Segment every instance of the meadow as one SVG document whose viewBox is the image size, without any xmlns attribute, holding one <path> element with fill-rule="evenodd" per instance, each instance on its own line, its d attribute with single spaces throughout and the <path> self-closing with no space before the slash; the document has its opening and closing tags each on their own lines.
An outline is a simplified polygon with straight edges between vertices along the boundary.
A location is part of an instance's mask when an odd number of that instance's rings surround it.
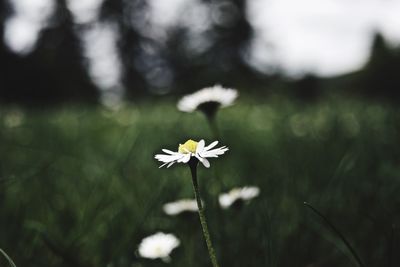
<svg viewBox="0 0 400 267">
<path fill-rule="evenodd" d="M 211 159 L 211 168 L 198 167 L 199 183 L 212 238 L 220 264 L 224 267 L 281 266 L 300 267 L 359 266 L 353 254 L 323 218 L 303 203 L 308 203 L 322 214 L 347 239 L 365 266 L 400 266 L 400 148 L 400 113 L 398 108 L 384 104 L 340 97 L 331 97 L 315 103 L 302 103 L 279 96 L 272 96 L 266 99 L 240 97 L 234 106 L 219 110 L 217 118 L 220 144 L 229 147 L 229 152 L 217 159 Z M 189 168 L 182 164 L 160 169 L 154 155 L 164 148 L 176 151 L 178 144 L 190 139 L 205 139 L 208 144 L 215 140 L 204 116 L 197 112 L 188 114 L 177 111 L 174 98 L 161 101 L 131 104 L 116 110 L 93 106 L 89 107 L 81 106 L 37 110 L 14 107 L 1 107 L 0 115 L 0 246 L 14 261 L 17 266 L 92 267 L 211 266 L 196 213 L 185 213 L 170 217 L 163 212 L 162 204 L 183 198 L 193 198 Z M 175 234 L 182 243 L 171 253 L 171 263 L 143 258 L 138 255 L 138 246 L 143 238 L 158 231 Z M 235 187 L 248 185 L 260 187 L 260 195 L 250 201 L 236 204 L 228 209 L 220 209 L 218 195 Z M 7 266 L 7 261 L 1 257 L 0 266 Z"/>
</svg>

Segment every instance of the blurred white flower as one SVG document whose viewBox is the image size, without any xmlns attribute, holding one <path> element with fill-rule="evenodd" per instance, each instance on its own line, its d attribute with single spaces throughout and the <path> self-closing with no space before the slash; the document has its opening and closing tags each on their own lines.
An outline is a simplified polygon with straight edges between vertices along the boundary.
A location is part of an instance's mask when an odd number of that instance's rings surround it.
<svg viewBox="0 0 400 267">
<path fill-rule="evenodd" d="M 172 234 L 167 234 L 160 232 L 155 234 L 147 237 L 142 240 L 139 246 L 138 252 L 141 257 L 152 259 L 156 259 L 159 258 L 166 262 L 171 261 L 169 256 L 173 249 L 174 249 L 180 245 L 180 242 L 178 238 Z"/>
<path fill-rule="evenodd" d="M 226 209 L 228 208 L 238 200 L 248 201 L 258 196 L 260 192 L 260 188 L 253 186 L 245 186 L 247 187 L 238 188 L 234 188 L 227 193 L 220 194 L 219 197 L 219 203 L 222 208 Z"/>
<path fill-rule="evenodd" d="M 218 141 L 214 141 L 209 145 L 205 147 L 205 141 L 201 140 L 198 142 L 191 140 L 189 140 L 182 144 L 179 145 L 178 152 L 171 151 L 166 149 L 162 149 L 163 153 L 164 152 L 168 154 L 156 154 L 154 158 L 164 163 L 160 167 L 167 165 L 167 168 L 171 166 L 175 163 L 187 163 L 193 158 L 199 160 L 206 168 L 210 168 L 210 164 L 207 158 L 216 158 L 220 155 L 224 154 L 228 149 L 226 146 L 221 146 L 223 147 L 213 149 L 218 143 Z"/>
<path fill-rule="evenodd" d="M 21 125 L 23 122 L 25 117 L 24 113 L 20 110 L 18 109 L 14 109 L 5 114 L 4 119 L 4 123 L 6 127 L 11 128 L 17 127 Z"/>
<path fill-rule="evenodd" d="M 187 112 L 192 112 L 197 109 L 202 111 L 209 115 L 213 115 L 212 113 L 216 111 L 220 107 L 226 107 L 232 105 L 238 94 L 237 90 L 228 88 L 225 88 L 220 85 L 215 85 L 215 86 L 202 89 L 192 94 L 184 96 L 178 103 L 177 106 L 180 111 Z"/>
<path fill-rule="evenodd" d="M 198 208 L 196 200 L 192 199 L 182 199 L 174 202 L 166 203 L 163 207 L 163 211 L 168 215 L 177 215 L 183 212 L 197 212 Z"/>
</svg>

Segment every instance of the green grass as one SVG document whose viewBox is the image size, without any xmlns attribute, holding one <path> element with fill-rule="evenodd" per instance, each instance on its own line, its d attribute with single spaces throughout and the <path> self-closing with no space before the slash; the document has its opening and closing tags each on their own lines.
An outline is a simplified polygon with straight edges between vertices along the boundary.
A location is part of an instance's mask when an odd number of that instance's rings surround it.
<svg viewBox="0 0 400 267">
<path fill-rule="evenodd" d="M 306 200 L 327 217 L 347 238 L 367 266 L 399 266 L 400 233 L 397 227 L 400 223 L 400 114 L 397 108 L 353 100 L 333 99 L 310 105 L 303 105 L 280 98 L 264 100 L 239 100 L 235 106 L 220 111 L 218 118 L 222 144 L 230 148 L 227 154 L 211 161 L 211 169 L 199 168 L 199 181 L 211 234 L 221 267 L 250 266 L 357 266 L 348 250 L 340 240 L 318 216 L 303 205 Z M 169 217 L 162 212 L 162 204 L 182 198 L 193 197 L 189 168 L 183 165 L 175 165 L 169 169 L 158 169 L 159 164 L 152 157 L 163 148 L 176 150 L 178 144 L 187 140 L 204 138 L 208 143 L 214 139 L 202 114 L 184 114 L 177 111 L 173 102 L 139 103 L 114 112 L 99 108 L 80 107 L 41 111 L 26 111 L 11 107 L 0 110 L 0 245 L 18 266 L 93 266 L 134 267 L 147 266 L 167 266 L 161 260 L 151 261 L 137 257 L 137 247 L 142 238 L 157 231 L 171 232 L 181 239 L 181 246 L 172 252 L 170 266 L 210 266 L 197 214 Z M 224 211 L 217 205 L 218 194 L 243 185 L 260 186 L 261 196 L 248 203 Z M 0 267 L 8 263 L 0 258 Z"/>
</svg>

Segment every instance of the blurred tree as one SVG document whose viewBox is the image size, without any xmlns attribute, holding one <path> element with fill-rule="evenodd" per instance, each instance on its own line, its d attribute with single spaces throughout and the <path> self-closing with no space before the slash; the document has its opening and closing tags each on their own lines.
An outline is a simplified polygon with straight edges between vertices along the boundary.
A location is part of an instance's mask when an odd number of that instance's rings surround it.
<svg viewBox="0 0 400 267">
<path fill-rule="evenodd" d="M 142 21 L 146 11 L 146 1 L 140 0 L 134 0 L 130 1 L 124 0 L 105 0 L 102 5 L 100 15 L 100 21 L 107 23 L 113 23 L 117 25 L 119 32 L 118 48 L 124 71 L 122 79 L 126 92 L 126 96 L 131 99 L 148 93 L 145 80 L 142 74 L 137 69 L 135 65 L 135 60 L 141 52 L 140 42 L 142 37 L 135 26 Z"/>
<path fill-rule="evenodd" d="M 0 56 L 2 56 L 4 52 L 4 39 L 3 41 L 4 35 L 4 28 L 5 18 L 8 17 L 9 9 L 9 7 L 6 1 L 4 0 L 0 0 L 0 54 L 1 52 Z"/>
<path fill-rule="evenodd" d="M 10 12 L 10 7 L 7 1 L 5 0 L 0 0 L 0 95 L 1 93 L 0 99 L 6 89 L 6 75 L 7 63 L 9 59 L 9 52 L 7 48 L 6 47 L 4 39 L 4 31 L 6 18 L 9 16 Z"/>
<path fill-rule="evenodd" d="M 244 85 L 250 88 L 266 78 L 253 72 L 252 68 L 247 65 L 244 58 L 245 49 L 252 36 L 252 29 L 247 20 L 245 2 L 238 0 L 210 1 L 202 0 L 207 8 L 207 18 L 210 23 L 208 30 L 202 33 L 199 39 L 189 28 L 193 26 L 177 25 L 166 33 L 166 40 L 159 40 L 148 35 L 145 31 L 150 30 L 148 23 L 149 7 L 145 0 L 105 0 L 102 4 L 99 19 L 101 23 L 109 23 L 115 25 L 118 32 L 118 49 L 123 71 L 122 83 L 126 90 L 126 96 L 132 99 L 149 94 L 149 89 L 166 93 L 168 88 L 180 88 L 174 92 L 186 92 L 217 83 L 221 83 L 227 86 L 237 86 Z M 56 11 L 48 27 L 43 31 L 34 51 L 25 57 L 10 52 L 1 41 L 1 59 L 0 66 L 3 70 L 0 78 L 2 90 L 0 97 L 2 101 L 38 103 L 56 103 L 66 101 L 96 101 L 99 93 L 90 80 L 82 62 L 82 51 L 77 35 L 81 33 L 72 21 L 70 12 L 64 1 L 56 1 Z M 2 25 L 10 13 L 1 15 Z M 3 7 L 5 2 L 1 0 Z"/>
<path fill-rule="evenodd" d="M 4 79 L 5 67 L 4 62 L 6 62 L 7 56 L 4 42 L 3 38 L 4 34 L 4 26 L 5 18 L 8 16 L 9 8 L 5 0 L 0 0 L 0 93 L 4 91 L 4 87 L 5 83 Z M 0 167 L 0 207 L 3 211 L 4 196 L 3 175 L 3 169 L 1 164 Z M 3 223 L 0 223 L 0 227 L 3 228 Z"/>
<path fill-rule="evenodd" d="M 2 101 L 13 102 L 20 102 L 30 104 L 41 104 L 43 103 L 52 104 L 69 101 L 86 102 L 97 102 L 98 91 L 89 78 L 82 63 L 81 50 L 79 43 L 73 31 L 73 26 L 70 12 L 66 7 L 65 0 L 56 1 L 56 8 L 49 27 L 43 30 L 34 51 L 26 56 L 21 56 L 10 52 L 4 46 L 4 42 L 2 42 L 2 55 L 1 68 L 2 78 L 1 93 L 0 97 Z"/>
<path fill-rule="evenodd" d="M 371 51 L 371 55 L 369 61 L 366 65 L 360 76 L 360 87 L 363 91 L 364 94 L 375 97 L 383 97 L 387 99 L 398 101 L 400 100 L 400 78 L 399 74 L 400 68 L 400 50 L 395 48 L 391 48 L 386 42 L 384 38 L 381 34 L 377 33 L 375 36 Z"/>
<path fill-rule="evenodd" d="M 222 1 L 211 1 L 211 18 L 213 22 L 213 27 L 209 34 L 210 37 L 213 43 L 208 52 L 207 59 L 210 65 L 214 67 L 216 76 L 220 76 L 220 74 L 228 74 L 225 78 L 226 82 L 238 79 L 237 74 L 246 75 L 249 70 L 249 66 L 243 61 L 243 54 L 246 47 L 249 42 L 252 35 L 252 29 L 246 17 L 246 1 L 236 0 L 226 0 Z"/>
<path fill-rule="evenodd" d="M 180 25 L 178 25 L 169 32 L 169 38 L 165 47 L 164 54 L 171 66 L 175 75 L 175 82 L 178 88 L 183 92 L 192 91 L 199 88 L 217 83 L 221 83 L 228 86 L 251 86 L 264 77 L 256 74 L 248 64 L 244 60 L 245 51 L 252 36 L 252 29 L 246 17 L 246 1 L 234 0 L 215 1 L 205 0 L 201 1 L 207 5 L 208 14 L 208 18 L 211 22 L 210 28 L 205 32 L 202 40 L 195 40 L 190 34 L 188 29 Z M 190 48 L 189 42 L 195 43 L 194 48 Z"/>
</svg>

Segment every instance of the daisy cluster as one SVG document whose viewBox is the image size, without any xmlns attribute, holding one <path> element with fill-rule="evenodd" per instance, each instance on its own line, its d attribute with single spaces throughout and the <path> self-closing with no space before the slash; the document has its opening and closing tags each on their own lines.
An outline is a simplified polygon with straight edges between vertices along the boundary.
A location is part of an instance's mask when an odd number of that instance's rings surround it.
<svg viewBox="0 0 400 267">
<path fill-rule="evenodd" d="M 168 234 L 162 232 L 158 232 L 143 239 L 139 246 L 138 252 L 141 257 L 152 259 L 160 259 L 165 262 L 171 262 L 170 253 L 180 245 L 180 240 L 174 235 L 170 233 Z M 254 186 L 247 186 L 240 188 L 234 188 L 227 193 L 223 193 L 219 195 L 219 203 L 222 209 L 226 209 L 228 208 L 238 201 L 245 201 L 247 202 L 259 195 L 260 189 Z M 185 212 L 198 212 L 198 207 L 195 199 L 182 199 L 174 202 L 170 202 L 163 205 L 163 211 L 170 216 L 175 216 Z"/>
<path fill-rule="evenodd" d="M 260 193 L 260 189 L 255 186 L 246 186 L 242 187 L 236 187 L 232 189 L 228 192 L 219 194 L 218 199 L 219 204 L 222 209 L 227 209 L 237 202 L 248 202 L 252 199 L 257 197 Z M 163 205 L 163 211 L 168 215 L 174 216 L 185 212 L 197 212 L 198 210 L 196 200 L 192 199 L 182 199 L 176 201 L 167 203 Z"/>
<path fill-rule="evenodd" d="M 160 167 L 166 166 L 168 168 L 177 163 L 189 164 L 191 167 L 196 166 L 200 162 L 206 168 L 210 167 L 209 158 L 217 158 L 229 150 L 226 146 L 217 147 L 220 141 L 214 141 L 207 145 L 203 139 L 196 141 L 190 139 L 177 147 L 177 151 L 173 151 L 168 149 L 161 149 L 165 154 L 156 154 L 154 158 L 162 163 Z M 185 112 L 202 111 L 209 119 L 213 117 L 219 108 L 232 105 L 239 93 L 234 89 L 224 88 L 218 84 L 214 86 L 205 88 L 190 95 L 185 96 L 178 102 L 177 106 L 179 110 Z M 159 232 L 143 239 L 138 248 L 138 252 L 141 257 L 152 259 L 162 259 L 165 263 L 170 261 L 170 253 L 181 244 L 176 235 Z M 233 205 L 236 201 L 243 201 L 247 202 L 259 195 L 260 189 L 254 186 L 249 186 L 241 188 L 234 188 L 228 192 L 220 194 L 218 199 L 221 208 L 226 209 Z M 198 212 L 199 208 L 195 199 L 182 199 L 174 202 L 170 202 L 163 205 L 163 210 L 166 215 L 174 216 L 188 212 Z"/>
</svg>

